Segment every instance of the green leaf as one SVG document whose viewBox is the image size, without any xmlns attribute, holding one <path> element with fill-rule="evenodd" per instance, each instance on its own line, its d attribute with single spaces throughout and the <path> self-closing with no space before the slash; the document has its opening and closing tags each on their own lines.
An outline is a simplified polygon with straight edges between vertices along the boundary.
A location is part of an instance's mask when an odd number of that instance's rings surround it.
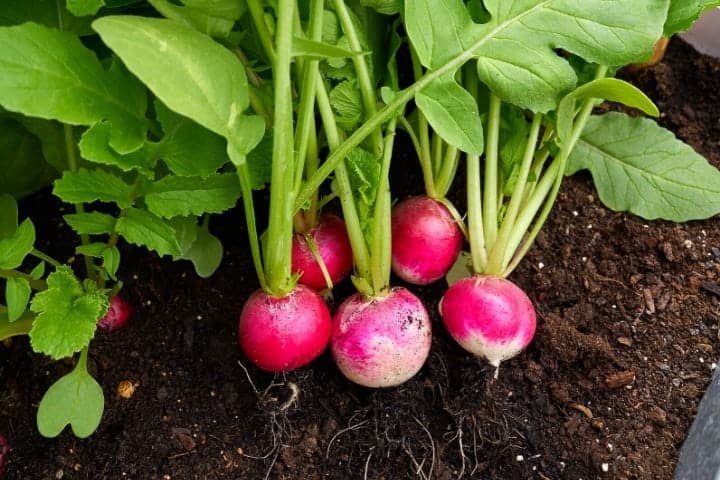
<svg viewBox="0 0 720 480">
<path fill-rule="evenodd" d="M 129 208 L 124 216 L 119 218 L 116 224 L 116 230 L 124 239 L 130 243 L 146 247 L 156 252 L 160 255 L 179 255 L 182 253 L 176 238 L 174 229 L 165 222 L 159 217 L 152 213 L 142 209 L 134 208 Z"/>
<path fill-rule="evenodd" d="M 614 112 L 603 115 L 591 117 L 569 160 L 567 173 L 571 174 L 581 169 L 589 169 L 592 175 L 601 201 L 611 209 L 618 211 L 628 211 L 646 219 L 660 218 L 677 222 L 707 218 L 720 212 L 720 173 L 690 147 L 680 141 L 670 132 L 660 127 L 652 120 L 632 117 Z"/>
<path fill-rule="evenodd" d="M 0 194 L 0 240 L 12 237 L 18 229 L 18 216 L 17 203 L 13 196 L 6 194 Z"/>
<path fill-rule="evenodd" d="M 20 266 L 27 255 L 32 251 L 35 240 L 35 229 L 32 221 L 28 218 L 23 221 L 12 236 L 4 239 L 0 240 L 0 269 L 14 269 Z"/>
<path fill-rule="evenodd" d="M 589 82 L 577 88 L 562 98 L 557 111 L 557 126 L 558 136 L 561 141 L 567 141 L 572 133 L 572 126 L 576 111 L 576 103 L 588 99 L 594 99 L 607 100 L 620 103 L 640 110 L 647 114 L 655 117 L 659 116 L 659 111 L 655 105 L 640 89 L 625 81 L 614 78 L 601 78 Z"/>
<path fill-rule="evenodd" d="M 54 0 L 1 0 L 0 5 L 0 25 L 9 26 L 30 22 L 39 23 L 53 28 L 60 29 L 82 35 L 87 35 L 92 33 L 90 26 L 90 18 L 75 17 L 65 8 L 65 2 Z"/>
<path fill-rule="evenodd" d="M 93 52 L 82 45 L 75 35 L 32 23 L 9 27 L 0 27 L 0 104 L 9 110 L 36 117 L 56 120 L 73 125 L 92 125 L 106 118 L 113 125 L 111 143 L 118 152 L 127 153 L 140 147 L 144 141 L 146 126 L 144 114 L 146 109 L 146 93 L 141 84 L 115 61 L 107 71 L 103 68 Z"/>
<path fill-rule="evenodd" d="M 8 310 L 8 318 L 11 323 L 19 319 L 25 311 L 31 294 L 31 288 L 29 283 L 25 278 L 12 277 L 14 278 L 7 278 L 5 294 Z"/>
<path fill-rule="evenodd" d="M 246 135 L 241 121 L 242 113 L 249 105 L 247 78 L 243 66 L 232 53 L 207 36 L 188 27 L 169 20 L 126 16 L 111 16 L 98 19 L 92 25 L 104 41 L 168 108 L 191 119 L 212 131 L 227 138 L 241 138 Z"/>
<path fill-rule="evenodd" d="M 0 191 L 12 195 L 17 198 L 22 198 L 48 185 L 58 176 L 58 172 L 44 160 L 41 141 L 15 119 L 5 118 L 0 118 Z"/>
<path fill-rule="evenodd" d="M 158 145 L 146 142 L 138 150 L 125 154 L 118 153 L 110 144 L 112 132 L 111 125 L 107 122 L 100 122 L 91 127 L 83 133 L 79 145 L 81 156 L 87 160 L 95 163 L 117 167 L 123 171 L 136 170 L 152 177 Z"/>
<path fill-rule="evenodd" d="M 371 153 L 363 149 L 355 148 L 349 154 L 346 160 L 346 164 L 350 181 L 354 195 L 362 228 L 367 233 L 371 226 L 372 210 L 375 202 L 377 189 L 380 182 L 381 164 Z"/>
<path fill-rule="evenodd" d="M 42 261 L 30 272 L 29 276 L 35 280 L 39 280 L 44 276 L 45 268 L 45 263 L 46 262 Z"/>
<path fill-rule="evenodd" d="M 229 174 L 214 174 L 206 178 L 196 177 L 182 177 L 170 175 L 152 184 L 145 197 L 148 209 L 153 213 L 161 217 L 170 218 L 177 216 L 200 215 L 207 213 L 220 213 L 235 206 L 240 195 L 240 187 L 236 175 L 228 173 Z"/>
<path fill-rule="evenodd" d="M 432 127 L 446 142 L 469 154 L 478 154 L 482 153 L 484 146 L 483 130 L 478 110 L 477 103 L 471 94 L 457 83 L 452 76 L 448 75 L 436 79 L 418 93 L 415 98 L 416 103 L 425 116 Z"/>
<path fill-rule="evenodd" d="M 346 48 L 342 48 L 336 45 L 320 42 L 298 37 L 294 37 L 292 47 L 292 56 L 299 57 L 304 57 L 308 59 L 314 59 L 321 60 L 331 58 L 339 58 L 348 59 L 363 53 L 354 52 Z"/>
<path fill-rule="evenodd" d="M 182 254 L 174 257 L 174 260 L 183 259 L 189 260 L 192 262 L 196 272 L 201 278 L 206 278 L 212 275 L 216 271 L 220 264 L 223 256 L 223 249 L 221 241 L 210 233 L 207 227 L 198 227 L 195 217 L 176 217 L 169 222 L 176 231 L 179 244 L 181 244 Z"/>
<path fill-rule="evenodd" d="M 54 359 L 58 359 L 70 356 L 87 346 L 95 333 L 97 320 L 106 313 L 108 306 L 107 296 L 100 290 L 85 290 L 68 266 L 61 266 L 47 277 L 48 289 L 35 295 L 29 309 L 37 314 L 30 334 L 31 344 L 34 351 L 48 355 Z"/>
<path fill-rule="evenodd" d="M 699 17 L 702 12 L 711 8 L 720 6 L 720 1 L 716 0 L 671 0 L 665 25 L 663 35 L 669 37 L 679 32 L 683 32 L 689 29 L 692 25 Z"/>
<path fill-rule="evenodd" d="M 642 60 L 648 57 L 661 33 L 669 0 L 610 0 L 599 2 L 564 0 L 525 0 L 510 2 L 499 0 L 485 0 L 485 6 L 491 18 L 484 24 L 474 24 L 462 0 L 415 0 L 405 3 L 405 18 L 408 35 L 423 65 L 432 70 L 443 68 L 450 74 L 467 61 L 476 59 L 478 76 L 500 99 L 534 111 L 544 112 L 554 108 L 562 96 L 576 86 L 576 76 L 566 59 L 556 53 L 557 49 L 563 49 L 594 63 L 616 66 Z"/>
<path fill-rule="evenodd" d="M 236 20 L 240 18 L 246 8 L 244 3 L 230 0 L 185 0 L 183 6 L 172 3 L 166 0 L 150 0 L 151 4 L 164 16 L 213 37 L 227 37 L 230 33 Z"/>
<path fill-rule="evenodd" d="M 57 437 L 69 424 L 76 438 L 85 438 L 91 435 L 99 426 L 104 410 L 104 395 L 101 387 L 97 382 L 87 371 L 86 366 L 79 361 L 77 367 L 68 374 L 62 377 L 50 387 L 41 400 L 37 414 L 37 425 L 39 433 L 47 438 Z"/>
<path fill-rule="evenodd" d="M 355 80 L 347 80 L 341 82 L 332 89 L 329 95 L 331 105 L 336 115 L 336 120 L 339 126 L 346 130 L 351 130 L 358 126 L 364 115 L 364 110 L 360 91 Z"/>
<path fill-rule="evenodd" d="M 81 245 L 76 248 L 76 252 L 83 255 L 101 259 L 103 260 L 103 266 L 110 278 L 114 279 L 119 265 L 120 257 L 120 253 L 116 246 L 111 246 L 105 243 L 97 242 L 84 245 Z"/>
<path fill-rule="evenodd" d="M 21 124 L 40 141 L 42 150 L 42 155 L 47 163 L 51 165 L 54 169 L 51 173 L 53 179 L 57 178 L 60 173 L 68 169 L 66 154 L 66 144 L 63 125 L 56 121 L 18 115 L 17 121 Z"/>
<path fill-rule="evenodd" d="M 91 235 L 110 234 L 114 232 L 117 219 L 114 216 L 98 212 L 86 212 L 84 213 L 67 214 L 62 217 L 68 225 L 77 233 L 81 235 L 87 234 Z"/>
<path fill-rule="evenodd" d="M 168 166 L 173 173 L 182 176 L 207 176 L 215 172 L 229 160 L 226 151 L 226 142 L 224 138 L 199 125 L 193 121 L 173 112 L 160 102 L 156 100 L 155 107 L 157 117 L 161 124 L 165 135 L 159 143 L 159 147 L 156 153 Z"/>
<path fill-rule="evenodd" d="M 402 0 L 360 0 L 360 4 L 363 6 L 372 8 L 378 12 L 387 15 L 393 15 L 401 12 L 403 3 Z"/>
<path fill-rule="evenodd" d="M 66 7 L 73 15 L 78 16 L 86 16 L 95 15 L 104 4 L 104 0 L 66 0 Z"/>
<path fill-rule="evenodd" d="M 60 179 L 56 180 L 53 193 L 65 202 L 72 203 L 86 203 L 99 200 L 105 202 L 114 202 L 121 208 L 126 208 L 131 206 L 132 187 L 119 178 L 104 170 L 88 170 L 82 168 L 76 171 L 66 171 Z"/>
<path fill-rule="evenodd" d="M 271 177 L 272 152 L 273 142 L 273 138 L 269 130 L 266 136 L 259 142 L 257 146 L 248 153 L 246 159 L 248 166 L 251 187 L 254 189 L 260 189 L 270 183 Z"/>
</svg>

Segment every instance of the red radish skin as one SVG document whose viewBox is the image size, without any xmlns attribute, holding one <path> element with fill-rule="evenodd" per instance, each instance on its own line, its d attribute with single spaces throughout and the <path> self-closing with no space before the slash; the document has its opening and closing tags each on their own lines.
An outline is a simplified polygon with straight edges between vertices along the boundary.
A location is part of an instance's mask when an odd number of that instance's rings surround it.
<svg viewBox="0 0 720 480">
<path fill-rule="evenodd" d="M 385 297 L 366 299 L 359 294 L 352 295 L 342 304 L 334 315 L 331 348 L 337 366 L 347 378 L 360 385 L 376 388 L 397 386 L 408 380 L 420 370 L 428 356 L 431 343 L 431 323 L 427 312 L 420 300 L 403 287 L 393 288 Z"/>
<path fill-rule="evenodd" d="M 451 335 L 463 348 L 477 356 L 484 357 L 497 368 L 501 362 L 515 356 L 531 342 L 536 328 L 536 314 L 531 301 L 521 289 L 509 280 L 491 276 L 475 276 L 462 279 L 451 285 L 440 302 L 440 312 L 444 324 Z"/>
<path fill-rule="evenodd" d="M 400 278 L 412 284 L 425 285 L 438 280 L 444 276 L 456 260 L 464 240 L 463 233 L 448 210 L 441 202 L 425 196 L 415 196 L 407 199 L 397 204 L 392 211 L 392 267 L 395 274 Z"/>
<path fill-rule="evenodd" d="M 97 324 L 99 328 L 109 331 L 113 331 L 123 328 L 128 322 L 133 312 L 133 306 L 127 302 L 118 295 L 116 295 L 110 300 L 110 304 L 107 312 L 105 316 L 99 320 Z"/>
<path fill-rule="evenodd" d="M 308 364 L 323 352 L 329 341 L 331 330 L 331 319 L 329 311 L 323 300 L 316 291 L 304 285 L 298 284 L 294 290 L 284 297 L 277 298 L 260 289 L 254 292 L 245 303 L 239 318 L 239 344 L 250 360 L 261 369 L 272 372 L 288 371 Z"/>
<path fill-rule="evenodd" d="M 353 265 L 352 251 L 345 225 L 342 219 L 332 214 L 324 214 L 316 227 L 310 230 L 309 234 L 313 240 L 320 256 L 323 260 L 333 284 L 340 283 L 351 270 Z M 301 273 L 299 282 L 319 291 L 326 290 L 328 286 L 317 261 L 302 234 L 295 234 L 293 238 L 292 251 L 292 271 Z"/>
</svg>

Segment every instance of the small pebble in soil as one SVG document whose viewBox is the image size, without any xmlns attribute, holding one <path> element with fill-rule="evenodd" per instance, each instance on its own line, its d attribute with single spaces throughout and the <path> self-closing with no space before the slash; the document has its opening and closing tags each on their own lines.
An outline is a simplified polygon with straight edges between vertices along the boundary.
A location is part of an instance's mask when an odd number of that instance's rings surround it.
<svg viewBox="0 0 720 480">
<path fill-rule="evenodd" d="M 117 393 L 119 397 L 126 399 L 130 399 L 134 395 L 136 387 L 133 383 L 127 380 L 122 380 L 119 384 L 117 388 Z"/>
<path fill-rule="evenodd" d="M 602 463 L 601 468 L 603 472 L 608 472 L 609 470 L 609 464 L 607 463 Z"/>
<path fill-rule="evenodd" d="M 517 455 L 516 457 L 516 461 L 519 462 L 520 462 L 524 461 L 524 457 L 521 455 Z"/>
</svg>

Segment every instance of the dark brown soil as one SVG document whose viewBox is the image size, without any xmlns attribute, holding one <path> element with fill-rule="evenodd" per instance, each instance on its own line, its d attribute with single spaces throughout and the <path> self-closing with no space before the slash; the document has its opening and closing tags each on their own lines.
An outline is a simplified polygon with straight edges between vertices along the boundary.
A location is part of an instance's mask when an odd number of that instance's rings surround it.
<svg viewBox="0 0 720 480">
<path fill-rule="evenodd" d="M 100 335 L 91 348 L 91 366 L 106 392 L 106 412 L 97 434 L 81 441 L 66 432 L 56 439 L 42 439 L 35 427 L 36 406 L 47 387 L 72 366 L 32 354 L 25 339 L 0 348 L 0 430 L 12 443 L 7 475 L 8 479 L 319 479 L 481 478 L 486 479 L 670 479 L 680 447 L 720 352 L 720 225 L 717 219 L 680 225 L 651 221 L 607 210 L 599 203 L 588 176 L 578 175 L 564 183 L 558 205 L 528 258 L 512 278 L 530 294 L 539 314 L 539 332 L 528 351 L 502 365 L 499 380 L 493 381 L 492 369 L 461 350 L 442 330 L 435 307 L 444 287 L 415 288 L 433 315 L 435 334 L 429 362 L 414 379 L 397 389 L 371 390 L 352 385 L 338 373 L 327 353 L 308 368 L 273 377 L 250 366 L 236 345 L 236 321 L 242 302 L 256 287 L 240 215 L 233 212 L 214 222 L 214 230 L 223 237 L 228 252 L 219 272 L 207 281 L 196 278 L 188 264 L 159 260 L 140 249 L 123 248 L 124 295 L 137 306 L 136 316 L 124 331 Z M 664 115 L 661 122 L 720 167 L 720 62 L 700 56 L 678 39 L 672 41 L 664 64 L 628 77 L 656 100 Z M 44 193 L 27 202 L 24 208 L 34 216 L 42 238 L 55 240 L 46 247 L 62 258 L 71 256 L 70 235 L 59 219 L 56 202 Z M 134 396 L 126 400 L 116 395 L 118 384 L 126 379 L 136 384 Z M 406 179 L 403 189 L 418 192 L 421 184 Z M 339 300 L 351 290 L 344 284 L 335 295 Z M 42 222 L 43 212 L 54 212 Z"/>
</svg>

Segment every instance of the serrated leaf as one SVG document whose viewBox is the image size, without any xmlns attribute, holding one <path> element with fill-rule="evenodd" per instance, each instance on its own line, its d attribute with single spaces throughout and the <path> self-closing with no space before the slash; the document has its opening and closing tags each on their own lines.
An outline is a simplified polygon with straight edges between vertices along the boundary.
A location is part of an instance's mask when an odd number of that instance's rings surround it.
<svg viewBox="0 0 720 480">
<path fill-rule="evenodd" d="M 87 234 L 92 235 L 110 234 L 114 232 L 115 226 L 117 219 L 111 215 L 98 212 L 87 212 L 83 213 L 67 214 L 62 217 L 68 225 L 77 233 L 81 235 Z"/>
<path fill-rule="evenodd" d="M 31 303 L 30 310 L 37 314 L 30 333 L 31 344 L 34 351 L 48 355 L 54 359 L 58 359 L 70 356 L 88 345 L 94 335 L 97 321 L 107 310 L 108 304 L 107 297 L 100 291 L 86 291 L 68 266 L 61 266 L 47 277 L 48 289 L 36 294 Z"/>
<path fill-rule="evenodd" d="M 0 104 L 9 110 L 31 116 L 56 120 L 73 125 L 92 125 L 106 118 L 113 125 L 111 143 L 116 150 L 125 153 L 135 150 L 144 142 L 146 123 L 144 115 L 146 107 L 146 94 L 142 85 L 125 71 L 120 64 L 114 62 L 108 71 L 103 68 L 93 52 L 82 45 L 75 35 L 32 23 L 26 23 L 18 26 L 0 28 Z"/>
<path fill-rule="evenodd" d="M 7 279 L 6 284 L 5 295 L 8 311 L 8 318 L 11 323 L 19 319 L 25 311 L 32 291 L 29 282 L 23 278 L 13 277 Z"/>
<path fill-rule="evenodd" d="M 37 414 L 37 427 L 41 435 L 48 438 L 57 437 L 69 424 L 76 438 L 85 438 L 91 435 L 99 426 L 104 410 L 104 395 L 101 387 L 94 378 L 89 375 L 84 364 L 79 363 L 74 370 L 61 378 L 50 387 L 44 395 L 40 403 Z"/>
<path fill-rule="evenodd" d="M 663 35 L 669 37 L 677 33 L 687 31 L 699 17 L 701 13 L 707 9 L 720 6 L 720 1 L 716 0 L 671 0 L 665 25 Z"/>
<path fill-rule="evenodd" d="M 116 230 L 127 242 L 146 247 L 156 252 L 160 255 L 179 255 L 182 253 L 176 238 L 174 229 L 160 218 L 147 210 L 135 208 L 131 208 L 127 210 L 126 215 L 119 218 L 116 224 Z"/>
<path fill-rule="evenodd" d="M 20 266 L 27 255 L 32 251 L 35 240 L 35 229 L 32 221 L 28 218 L 23 221 L 12 236 L 4 239 L 0 240 L 0 269 L 14 269 Z"/>
<path fill-rule="evenodd" d="M 571 174 L 581 169 L 589 169 L 592 175 L 601 201 L 608 207 L 617 211 L 628 211 L 646 219 L 660 218 L 677 222 L 707 218 L 720 212 L 720 173 L 690 147 L 680 141 L 670 132 L 648 119 L 631 117 L 616 112 L 591 117 L 569 160 L 567 173 Z"/>
<path fill-rule="evenodd" d="M 481 154 L 484 147 L 483 129 L 478 110 L 477 103 L 471 94 L 457 83 L 452 76 L 448 75 L 436 79 L 418 93 L 415 98 L 416 103 L 425 116 L 432 127 L 446 142 L 469 154 Z"/>
<path fill-rule="evenodd" d="M 207 176 L 215 172 L 229 160 L 226 151 L 226 142 L 224 138 L 199 125 L 190 119 L 177 114 L 170 110 L 160 102 L 156 100 L 155 107 L 157 117 L 161 124 L 165 135 L 159 143 L 157 156 L 163 160 L 174 174 L 182 176 Z"/>
<path fill-rule="evenodd" d="M 106 171 L 98 169 L 94 170 L 81 169 L 74 171 L 66 171 L 60 179 L 56 180 L 53 193 L 65 202 L 72 203 L 84 203 L 96 201 L 114 202 L 121 208 L 126 208 L 132 205 L 131 199 L 132 187 L 116 176 Z"/>
<path fill-rule="evenodd" d="M 240 195 L 240 187 L 236 175 L 229 174 L 214 174 L 205 178 L 199 177 L 190 177 L 168 176 L 152 184 L 145 197 L 146 204 L 149 210 L 160 217 L 171 218 L 176 216 L 199 215 L 206 213 L 220 213 L 235 206 Z"/>
<path fill-rule="evenodd" d="M 104 4 L 104 0 L 66 0 L 66 7 L 73 15 L 78 16 L 86 16 L 95 15 Z"/>
<path fill-rule="evenodd" d="M 349 178 L 356 201 L 355 201 L 363 230 L 366 231 L 370 226 L 370 221 L 378 187 L 380 180 L 381 166 L 379 161 L 369 152 L 359 148 L 355 148 L 347 155 L 346 164 Z"/>
<path fill-rule="evenodd" d="M 599 2 L 578 2 L 571 0 L 526 0 L 511 2 L 488 0 L 484 2 L 490 17 L 487 23 L 479 24 L 473 22 L 462 0 L 415 0 L 405 3 L 405 22 L 410 40 L 424 66 L 432 70 L 443 68 L 449 75 L 471 58 L 475 58 L 478 76 L 500 99 L 537 112 L 544 112 L 554 108 L 562 96 L 576 85 L 575 73 L 566 60 L 556 53 L 556 49 L 563 49 L 579 56 L 590 62 L 607 65 L 621 65 L 646 59 L 660 36 L 669 0 L 610 0 Z"/>
<path fill-rule="evenodd" d="M 18 216 L 17 203 L 13 196 L 6 194 L 0 194 L 0 240 L 12 237 L 18 229 Z"/>
<path fill-rule="evenodd" d="M 131 72 L 141 79 L 168 108 L 191 119 L 221 136 L 241 139 L 248 133 L 243 131 L 240 118 L 249 104 L 247 77 L 242 65 L 231 52 L 207 36 L 188 27 L 169 20 L 127 16 L 108 16 L 96 20 L 92 25 L 103 40 L 123 61 Z"/>
<path fill-rule="evenodd" d="M 344 81 L 335 86 L 331 91 L 329 97 L 332 108 L 336 115 L 336 120 L 339 126 L 346 130 L 350 130 L 356 127 L 360 122 L 364 115 L 364 110 L 361 95 L 355 80 L 350 81 Z"/>
<path fill-rule="evenodd" d="M 151 177 L 154 166 L 156 152 L 158 148 L 157 144 L 146 142 L 136 151 L 125 154 L 121 154 L 114 150 L 110 144 L 112 131 L 111 126 L 108 122 L 100 122 L 91 127 L 83 133 L 79 143 L 80 155 L 85 159 L 92 162 L 116 167 L 123 171 L 137 170 Z"/>
</svg>

